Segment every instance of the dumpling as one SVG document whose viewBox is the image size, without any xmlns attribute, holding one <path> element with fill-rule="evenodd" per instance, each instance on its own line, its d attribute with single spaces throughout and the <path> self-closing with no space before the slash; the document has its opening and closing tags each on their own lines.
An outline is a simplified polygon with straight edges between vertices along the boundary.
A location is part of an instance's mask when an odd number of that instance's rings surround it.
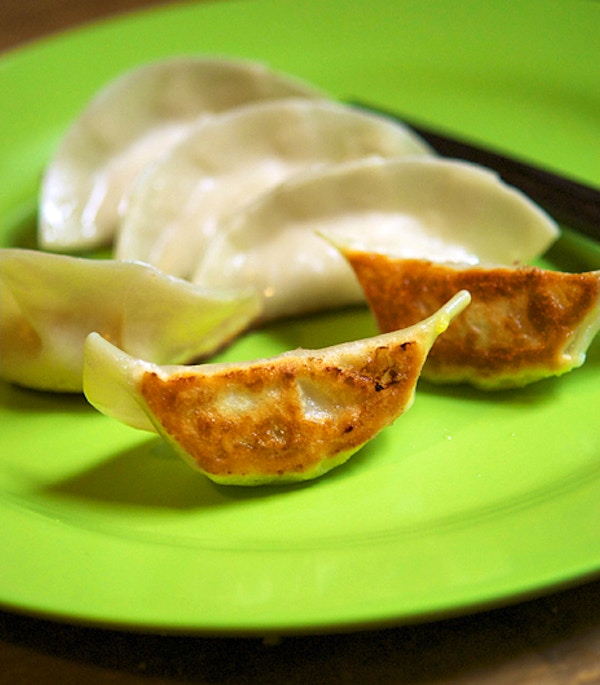
<svg viewBox="0 0 600 685">
<path fill-rule="evenodd" d="M 140 175 L 129 196 L 117 236 L 116 258 L 146 261 L 178 277 L 190 277 L 200 257 L 222 221 L 260 193 L 299 173 L 329 164 L 370 157 L 396 157 L 432 153 L 427 145 L 406 128 L 385 118 L 334 102 L 288 99 L 248 105 L 206 120 L 189 130 L 178 143 Z"/>
<path fill-rule="evenodd" d="M 220 226 L 199 264 L 192 281 L 208 287 L 252 285 L 263 293 L 265 300 L 264 318 L 271 318 L 302 313 L 307 311 L 364 302 L 364 296 L 352 270 L 334 247 L 316 234 L 322 232 L 337 236 L 350 246 L 357 247 L 366 242 L 375 247 L 380 244 L 402 256 L 475 263 L 486 261 L 509 264 L 534 258 L 542 254 L 558 235 L 556 223 L 536 205 L 485 168 L 463 162 L 424 156 L 417 158 L 370 160 L 342 164 L 293 179 L 264 194 L 235 214 Z"/>
<path fill-rule="evenodd" d="M 118 222 L 118 208 L 132 181 L 144 166 L 180 138 L 190 124 L 198 119 L 252 102 L 287 97 L 323 97 L 315 87 L 251 61 L 206 57 L 182 57 L 162 60 L 141 66 L 121 75 L 99 91 L 67 131 L 45 173 L 40 196 L 39 242 L 41 248 L 57 251 L 74 251 L 106 245 L 111 242 Z"/>
<path fill-rule="evenodd" d="M 211 291 L 163 274 L 152 267 L 136 263 L 89 259 L 52 254 L 31 250 L 5 248 L 0 251 L 0 379 L 36 389 L 63 392 L 80 392 L 82 388 L 83 348 L 86 335 L 95 330 L 130 353 L 160 363 L 182 363 L 196 360 L 218 350 L 252 323 L 260 311 L 260 299 L 253 291 Z"/>
<path fill-rule="evenodd" d="M 315 478 L 344 462 L 365 443 L 412 405 L 421 367 L 434 340 L 467 305 L 470 298 L 468 292 L 461 292 L 425 321 L 405 330 L 316 350 L 298 350 L 267 359 L 236 363 L 216 363 L 197 366 L 158 366 L 127 355 L 95 333 L 87 338 L 85 348 L 84 391 L 90 403 L 102 412 L 137 428 L 155 430 L 189 463 L 217 483 L 251 485 L 297 481 Z"/>
<path fill-rule="evenodd" d="M 435 343 L 423 371 L 423 377 L 431 381 L 451 383 L 462 382 L 490 390 L 522 386 L 547 377 L 561 375 L 584 364 L 588 347 L 600 328 L 600 271 L 565 273 L 528 266 L 515 267 L 438 264 L 423 260 L 398 259 L 382 254 L 342 248 L 365 291 L 367 300 L 382 331 L 390 331 L 410 325 L 435 310 L 448 294 L 465 287 L 472 295 L 472 304 Z"/>
</svg>

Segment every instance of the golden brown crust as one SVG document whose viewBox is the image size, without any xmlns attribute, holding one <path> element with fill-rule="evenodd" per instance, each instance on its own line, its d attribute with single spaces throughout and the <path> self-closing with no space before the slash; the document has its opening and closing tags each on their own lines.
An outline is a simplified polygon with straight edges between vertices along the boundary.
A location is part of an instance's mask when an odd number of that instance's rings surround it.
<svg viewBox="0 0 600 685">
<path fill-rule="evenodd" d="M 421 260 L 395 259 L 381 254 L 349 251 L 345 255 L 353 267 L 382 331 L 389 331 L 408 326 L 428 315 L 458 290 L 466 288 L 472 295 L 472 303 L 435 342 L 423 371 L 423 376 L 436 380 L 483 380 L 501 376 L 514 379 L 525 378 L 536 369 L 545 369 L 548 375 L 559 370 L 564 361 L 560 356 L 570 343 L 575 329 L 597 308 L 600 295 L 600 271 L 577 274 L 557 272 L 526 266 L 516 268 L 504 267 L 491 268 L 475 267 L 460 268 Z"/>
<path fill-rule="evenodd" d="M 415 340 L 399 345 L 380 346 L 371 351 L 368 359 L 355 366 L 357 359 L 322 359 L 316 356 L 289 355 L 252 365 L 235 367 L 199 377 L 184 373 L 164 378 L 154 372 L 145 372 L 140 387 L 143 398 L 170 438 L 186 452 L 204 472 L 221 476 L 270 475 L 276 477 L 291 473 L 308 473 L 318 467 L 324 456 L 333 459 L 342 452 L 355 450 L 409 407 L 428 347 Z"/>
</svg>

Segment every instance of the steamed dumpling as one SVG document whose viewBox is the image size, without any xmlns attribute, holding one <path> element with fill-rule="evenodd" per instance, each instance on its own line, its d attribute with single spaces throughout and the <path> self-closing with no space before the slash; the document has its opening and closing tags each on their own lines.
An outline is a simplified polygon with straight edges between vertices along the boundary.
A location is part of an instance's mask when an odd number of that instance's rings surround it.
<svg viewBox="0 0 600 685">
<path fill-rule="evenodd" d="M 190 124 L 198 119 L 252 102 L 287 97 L 322 97 L 316 88 L 254 62 L 221 58 L 184 57 L 163 60 L 135 68 L 112 81 L 97 94 L 68 129 L 47 169 L 43 182 L 40 201 L 39 242 L 43 248 L 56 251 L 80 250 L 110 244 L 117 226 L 118 208 L 132 181 L 142 168 L 178 140 Z"/>
<path fill-rule="evenodd" d="M 96 334 L 89 335 L 85 347 L 84 391 L 89 402 L 104 413 L 137 428 L 157 431 L 186 461 L 216 482 L 243 485 L 299 481 L 317 477 L 344 462 L 364 444 L 411 406 L 422 365 L 435 339 L 469 303 L 469 293 L 461 292 L 428 319 L 405 330 L 316 350 L 295 350 L 272 358 L 240 363 L 219 363 L 194 366 L 158 366 L 128 355 Z"/>
<path fill-rule="evenodd" d="M 489 170 L 469 163 L 424 156 L 417 158 L 366 160 L 317 171 L 292 180 L 264 194 L 235 214 L 220 226 L 199 264 L 193 279 L 196 283 L 212 287 L 252 285 L 263 293 L 265 300 L 264 317 L 271 318 L 365 301 L 364 295 L 350 267 L 335 248 L 315 233 L 323 232 L 342 237 L 349 247 L 358 247 L 366 241 L 374 250 L 379 243 L 402 257 L 420 257 L 438 261 L 459 261 L 473 264 L 482 261 L 510 264 L 535 258 L 545 251 L 558 235 L 556 223 L 524 195 L 505 184 Z"/>
<path fill-rule="evenodd" d="M 408 326 L 435 311 L 450 293 L 462 288 L 468 289 L 472 296 L 472 304 L 435 343 L 423 371 L 423 378 L 440 383 L 466 383 L 489 390 L 523 386 L 547 377 L 563 375 L 585 363 L 587 349 L 600 328 L 600 271 L 565 273 L 528 266 L 518 267 L 446 264 L 436 264 L 426 260 L 399 259 L 383 254 L 341 247 L 365 291 L 367 300 L 382 331 L 389 331 Z"/>
<path fill-rule="evenodd" d="M 163 274 L 152 267 L 136 263 L 86 259 L 27 250 L 6 248 L 0 251 L 0 378 L 36 389 L 65 392 L 80 392 L 82 387 L 83 347 L 86 336 L 94 330 L 131 353 L 159 363 L 185 363 L 215 352 L 248 326 L 260 312 L 260 300 L 254 293 L 235 291 L 213 292 Z"/>
<path fill-rule="evenodd" d="M 430 153 L 428 145 L 406 128 L 385 118 L 333 102 L 290 99 L 248 105 L 206 120 L 194 127 L 158 161 L 141 174 L 128 198 L 117 240 L 116 258 L 146 261 L 178 277 L 189 277 L 221 222 L 260 193 L 301 172 L 331 164 L 369 157 L 396 157 Z"/>
</svg>

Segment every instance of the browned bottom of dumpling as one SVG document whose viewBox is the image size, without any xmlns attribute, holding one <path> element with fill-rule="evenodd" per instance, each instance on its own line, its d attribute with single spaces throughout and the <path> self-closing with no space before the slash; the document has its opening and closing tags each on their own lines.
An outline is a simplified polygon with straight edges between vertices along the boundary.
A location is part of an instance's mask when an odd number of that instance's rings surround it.
<svg viewBox="0 0 600 685">
<path fill-rule="evenodd" d="M 486 389 L 521 386 L 548 376 L 559 375 L 584 363 L 587 348 L 600 327 L 600 271 L 576 274 L 552 271 L 534 267 L 505 267 L 457 266 L 416 259 L 397 259 L 381 254 L 348 250 L 343 252 L 352 265 L 382 331 L 390 331 L 410 325 L 432 312 L 452 293 L 463 288 L 471 293 L 472 303 L 434 344 L 423 371 L 423 377 L 436 382 L 467 382 Z"/>
<path fill-rule="evenodd" d="M 220 477 L 251 475 L 278 477 L 291 474 L 310 476 L 314 471 L 322 469 L 324 454 L 333 461 L 355 451 L 410 404 L 426 351 L 422 345 L 412 340 L 398 346 L 378 347 L 367 360 L 352 360 L 352 365 L 322 360 L 316 357 L 284 357 L 254 366 L 228 370 L 224 373 L 200 378 L 185 373 L 165 378 L 150 372 L 145 373 L 141 385 L 141 393 L 150 409 L 170 437 L 207 473 Z"/>
</svg>

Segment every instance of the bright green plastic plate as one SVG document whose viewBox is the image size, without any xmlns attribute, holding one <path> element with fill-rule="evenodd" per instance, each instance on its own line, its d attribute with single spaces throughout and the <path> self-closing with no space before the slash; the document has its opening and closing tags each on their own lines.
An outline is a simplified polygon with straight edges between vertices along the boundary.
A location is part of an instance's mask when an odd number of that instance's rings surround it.
<svg viewBox="0 0 600 685">
<path fill-rule="evenodd" d="M 0 606 L 71 621 L 143 630 L 259 634 L 345 629 L 422 620 L 505 603 L 590 577 L 600 571 L 600 340 L 594 341 L 585 366 L 558 380 L 545 381 L 520 391 L 485 394 L 466 389 L 438 389 L 420 382 L 414 407 L 345 465 L 311 484 L 285 488 L 239 489 L 215 486 L 174 457 L 156 437 L 127 428 L 95 412 L 82 398 L 38 393 L 0 384 Z M 173 6 L 104 23 L 6 54 L 0 60 L 0 88 L 3 103 L 0 133 L 0 236 L 3 245 L 34 245 L 36 195 L 43 167 L 66 124 L 100 85 L 127 67 L 162 56 L 195 52 L 253 57 L 312 81 L 340 98 L 360 98 L 438 124 L 594 184 L 600 184 L 600 90 L 598 84 L 600 4 L 592 1 L 524 0 L 518 3 L 470 0 L 338 0 L 251 0 Z M 243 338 L 223 356 L 233 359 L 270 355 L 297 346 L 315 347 L 375 332 L 368 312 L 358 309 L 278 325 Z M 600 251 L 567 235 L 546 260 L 563 269 L 600 269 Z"/>
</svg>

